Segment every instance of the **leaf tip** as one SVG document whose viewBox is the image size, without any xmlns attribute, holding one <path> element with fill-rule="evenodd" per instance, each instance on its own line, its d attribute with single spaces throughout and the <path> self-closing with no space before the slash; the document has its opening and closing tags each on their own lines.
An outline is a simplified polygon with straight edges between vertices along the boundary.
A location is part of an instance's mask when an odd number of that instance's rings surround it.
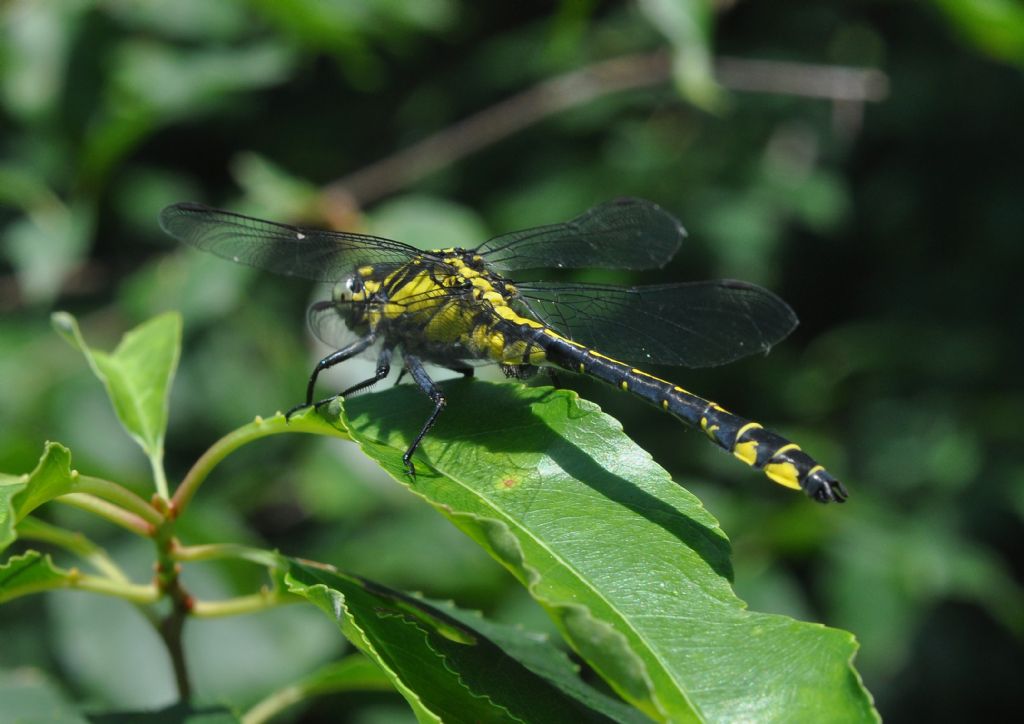
<svg viewBox="0 0 1024 724">
<path fill-rule="evenodd" d="M 58 334 L 68 339 L 73 339 L 77 333 L 77 320 L 71 313 L 64 311 L 55 311 L 50 316 L 51 325 Z"/>
</svg>

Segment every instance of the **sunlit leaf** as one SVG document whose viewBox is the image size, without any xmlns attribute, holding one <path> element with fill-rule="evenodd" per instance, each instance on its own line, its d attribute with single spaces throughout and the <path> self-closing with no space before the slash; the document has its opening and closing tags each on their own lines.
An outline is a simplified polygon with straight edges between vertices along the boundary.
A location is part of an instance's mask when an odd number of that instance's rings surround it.
<svg viewBox="0 0 1024 724">
<path fill-rule="evenodd" d="M 150 320 L 126 333 L 112 354 L 89 348 L 75 320 L 70 314 L 59 312 L 53 315 L 52 320 L 57 331 L 84 354 L 92 370 L 105 386 L 121 424 L 154 461 L 161 460 L 168 413 L 168 397 L 171 383 L 178 361 L 181 342 L 181 317 L 175 313 L 167 313 Z"/>
<path fill-rule="evenodd" d="M 70 453 L 62 444 L 50 442 L 46 444 L 44 451 L 35 469 L 30 473 L 20 476 L 0 475 L 0 552 L 16 539 L 14 526 L 37 507 L 54 498 L 72 491 L 77 474 L 70 466 L 71 458 Z"/>
<path fill-rule="evenodd" d="M 430 503 L 510 570 L 548 612 L 572 646 L 620 694 L 653 717 L 676 720 L 730 718 L 812 720 L 839 716 L 847 720 L 873 720 L 876 715 L 851 663 L 857 645 L 849 633 L 778 616 L 749 612 L 730 589 L 729 545 L 713 517 L 621 432 L 621 427 L 591 404 L 566 391 L 462 381 L 446 384 L 449 403 L 440 423 L 427 437 L 416 459 L 418 475 L 411 482 L 402 468 L 401 453 L 429 410 L 426 400 L 413 389 L 399 389 L 351 400 L 348 411 L 351 435 L 399 481 Z"/>
<path fill-rule="evenodd" d="M 14 476 L 0 473 L 0 552 L 8 546 L 17 538 L 14 528 L 17 522 L 14 506 L 14 498 L 23 491 L 27 484 L 26 476 Z"/>
<path fill-rule="evenodd" d="M 945 13 L 953 25 L 970 41 L 994 57 L 1019 65 L 1024 64 L 1024 6 L 1015 0 L 934 0 L 935 4 Z"/>
<path fill-rule="evenodd" d="M 31 550 L 21 555 L 12 557 L 0 564 L 0 603 L 22 596 L 68 585 L 74 580 L 74 574 L 70 571 L 62 569 L 54 565 L 49 555 L 45 555 L 37 551 Z"/>
</svg>

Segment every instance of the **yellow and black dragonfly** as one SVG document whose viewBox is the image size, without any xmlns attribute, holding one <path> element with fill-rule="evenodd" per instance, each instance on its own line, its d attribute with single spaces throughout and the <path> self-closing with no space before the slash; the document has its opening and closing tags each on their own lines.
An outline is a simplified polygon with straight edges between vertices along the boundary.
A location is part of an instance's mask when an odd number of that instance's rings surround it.
<svg viewBox="0 0 1024 724">
<path fill-rule="evenodd" d="M 677 251 L 686 232 L 675 218 L 652 202 L 626 198 L 604 203 L 567 222 L 498 235 L 474 249 L 454 247 L 425 252 L 398 241 L 361 234 L 308 229 L 261 220 L 193 203 L 178 203 L 163 210 L 160 226 L 174 238 L 227 259 L 282 274 L 335 284 L 330 299 L 313 304 L 307 317 L 315 336 L 337 350 L 318 361 L 309 379 L 305 402 L 295 410 L 314 404 L 315 380 L 322 371 L 371 349 L 378 355 L 375 375 L 339 394 L 343 397 L 369 387 L 389 375 L 393 353 L 400 353 L 404 369 L 435 406 L 403 457 L 409 475 L 414 475 L 412 455 L 447 403 L 443 390 L 429 377 L 425 362 L 471 375 L 475 364 L 497 363 L 509 377 L 526 378 L 544 365 L 591 376 L 633 394 L 706 433 L 713 442 L 783 486 L 801 490 L 819 502 L 843 502 L 848 494 L 841 483 L 792 441 L 633 365 L 715 366 L 768 349 L 789 334 L 798 322 L 789 306 L 770 291 L 746 282 L 721 280 L 633 287 L 560 282 L 514 282 L 505 273 L 546 267 L 644 269 L 664 266 Z"/>
</svg>

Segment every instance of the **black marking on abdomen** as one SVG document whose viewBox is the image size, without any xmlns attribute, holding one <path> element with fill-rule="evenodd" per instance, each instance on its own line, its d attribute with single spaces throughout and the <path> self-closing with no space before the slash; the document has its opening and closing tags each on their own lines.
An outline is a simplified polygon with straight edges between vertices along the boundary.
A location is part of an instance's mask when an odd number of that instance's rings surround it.
<svg viewBox="0 0 1024 724">
<path fill-rule="evenodd" d="M 631 393 L 668 412 L 689 426 L 702 429 L 714 443 L 745 463 L 763 471 L 772 481 L 789 488 L 800 489 L 819 502 L 843 502 L 848 495 L 842 484 L 796 444 L 756 423 L 733 414 L 715 403 L 693 394 L 678 386 L 589 349 L 581 348 L 555 334 L 544 334 L 542 343 L 549 361 L 568 370 L 589 375 Z"/>
</svg>

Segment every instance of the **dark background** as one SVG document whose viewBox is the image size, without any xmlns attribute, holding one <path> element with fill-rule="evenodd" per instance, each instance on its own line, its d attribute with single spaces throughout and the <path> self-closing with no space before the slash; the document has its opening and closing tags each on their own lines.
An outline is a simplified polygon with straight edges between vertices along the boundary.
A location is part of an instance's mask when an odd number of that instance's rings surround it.
<svg viewBox="0 0 1024 724">
<path fill-rule="evenodd" d="M 718 516 L 734 544 L 737 592 L 752 606 L 849 629 L 863 644 L 856 663 L 883 716 L 893 721 L 994 716 L 1020 704 L 1024 487 L 1019 280 L 1024 265 L 1024 81 L 1024 10 L 1010 0 L 832 4 L 725 2 L 704 13 L 705 34 L 668 22 L 658 9 L 677 7 L 683 20 L 702 17 L 700 3 L 540 3 L 243 1 L 172 3 L 7 3 L 0 16 L 0 471 L 31 470 L 46 438 L 68 444 L 78 469 L 147 490 L 147 462 L 119 430 L 101 388 L 48 324 L 49 312 L 64 308 L 80 316 L 88 339 L 109 348 L 122 332 L 163 309 L 185 314 L 185 348 L 173 394 L 167 465 L 174 481 L 213 440 L 249 419 L 299 402 L 312 361 L 324 354 L 303 329 L 310 288 L 183 250 L 159 233 L 155 219 L 162 205 L 189 198 L 281 220 L 366 231 L 429 246 L 472 245 L 495 233 L 569 218 L 593 204 L 619 195 L 647 196 L 679 215 L 691 235 L 670 268 L 646 275 L 580 274 L 578 278 L 625 282 L 736 276 L 768 286 L 792 304 L 803 324 L 772 353 L 715 370 L 653 370 L 794 438 L 848 484 L 850 504 L 825 509 L 769 483 L 636 400 L 584 380 L 564 380 L 598 403 Z M 184 522 L 190 542 L 238 540 L 316 559 L 545 630 L 547 621 L 498 565 L 341 442 L 288 438 L 245 449 L 217 472 Z M 77 699 L 115 708 L 168 703 L 173 684 L 159 648 L 128 607 L 79 593 L 19 600 L 0 610 L 0 668 L 41 667 Z M 296 608 L 235 620 L 195 622 L 187 641 L 201 696 L 244 705 L 339 653 L 338 638 L 316 612 Z M 534 96 L 521 97 L 478 128 L 536 113 L 539 122 L 495 134 L 469 154 L 473 132 L 455 129 L 425 175 L 399 156 L 373 185 L 358 171 L 539 83 L 610 58 L 624 58 L 637 87 L 549 114 Z M 398 700 L 374 695 L 317 703 L 307 716 L 347 709 L 353 721 L 392 721 L 407 716 Z M 838 70 L 870 71 L 866 98 L 807 98 L 808 73 Z M 55 516 L 101 540 L 144 579 L 148 548 L 64 509 Z M 255 573 L 210 566 L 191 582 L 199 591 L 246 592 L 259 582 Z M 717 89 L 700 65 L 716 57 L 804 64 L 743 66 Z M 672 50 L 685 57 L 677 84 L 640 55 Z M 354 363 L 331 379 L 338 386 L 367 372 Z"/>
</svg>

